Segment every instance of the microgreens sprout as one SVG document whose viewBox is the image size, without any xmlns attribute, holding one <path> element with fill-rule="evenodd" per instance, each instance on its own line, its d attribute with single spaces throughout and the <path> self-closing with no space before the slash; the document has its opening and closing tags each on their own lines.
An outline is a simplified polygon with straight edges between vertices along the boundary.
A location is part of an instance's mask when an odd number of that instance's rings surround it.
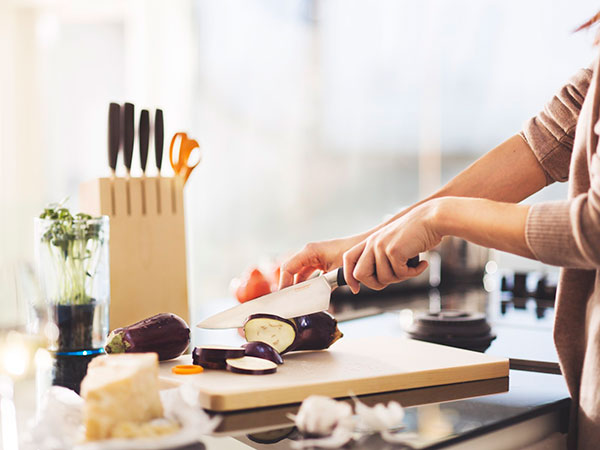
<svg viewBox="0 0 600 450">
<path fill-rule="evenodd" d="M 73 216 L 67 208 L 63 207 L 63 202 L 46 207 L 39 217 L 46 220 L 51 221 L 41 239 L 47 246 L 50 258 L 55 266 L 58 283 L 58 291 L 54 300 L 58 304 L 88 304 L 91 300 L 90 295 L 96 271 L 102 252 L 102 246 L 104 242 L 104 235 L 100 221 L 87 214 L 80 213 Z"/>
</svg>

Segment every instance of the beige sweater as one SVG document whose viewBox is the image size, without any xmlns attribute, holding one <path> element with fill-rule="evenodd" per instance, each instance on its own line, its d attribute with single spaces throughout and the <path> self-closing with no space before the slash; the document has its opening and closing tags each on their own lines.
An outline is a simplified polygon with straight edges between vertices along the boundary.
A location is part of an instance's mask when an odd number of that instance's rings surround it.
<svg viewBox="0 0 600 450">
<path fill-rule="evenodd" d="M 569 435 L 569 448 L 600 449 L 600 154 L 598 149 L 600 129 L 600 81 L 599 58 L 590 69 L 582 69 L 563 87 L 538 115 L 527 122 L 522 134 L 546 172 L 547 183 L 569 180 L 568 200 L 537 204 L 531 207 L 526 223 L 526 240 L 533 254 L 542 262 L 562 267 L 558 286 L 554 338 L 560 361 L 573 400 L 571 431 Z"/>
</svg>

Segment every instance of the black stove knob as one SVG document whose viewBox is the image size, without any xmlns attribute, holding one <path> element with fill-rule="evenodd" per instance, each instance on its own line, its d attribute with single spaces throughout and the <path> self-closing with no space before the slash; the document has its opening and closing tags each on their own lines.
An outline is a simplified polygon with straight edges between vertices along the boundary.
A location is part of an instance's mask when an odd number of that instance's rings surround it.
<svg viewBox="0 0 600 450">
<path fill-rule="evenodd" d="M 527 297 L 528 293 L 526 284 L 527 278 L 527 273 L 514 273 L 514 283 L 512 291 L 515 297 Z"/>
<path fill-rule="evenodd" d="M 534 298 L 539 299 L 543 299 L 546 297 L 547 279 L 544 275 L 538 281 L 534 295 Z"/>
<path fill-rule="evenodd" d="M 502 292 L 508 292 L 511 290 L 509 284 L 506 274 L 501 277 L 501 288 L 500 288 Z"/>
<path fill-rule="evenodd" d="M 546 278 L 548 277 L 544 276 L 539 279 L 534 296 L 537 299 L 545 300 L 549 300 L 554 301 L 556 294 L 556 286 L 549 286 Z"/>
</svg>

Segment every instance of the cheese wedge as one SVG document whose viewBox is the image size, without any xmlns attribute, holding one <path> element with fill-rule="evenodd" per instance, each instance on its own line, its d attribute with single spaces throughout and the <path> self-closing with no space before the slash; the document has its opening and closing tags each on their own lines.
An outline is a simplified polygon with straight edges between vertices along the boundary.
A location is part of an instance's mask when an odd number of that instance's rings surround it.
<svg viewBox="0 0 600 450">
<path fill-rule="evenodd" d="M 158 363 L 157 353 L 133 353 L 131 354 L 115 354 L 99 356 L 91 361 L 88 367 L 87 373 L 81 384 L 81 394 L 85 401 L 84 408 L 84 420 L 86 431 L 86 440 L 97 440 L 115 437 L 116 431 L 125 427 L 132 427 L 163 416 L 163 411 L 159 396 Z"/>
</svg>

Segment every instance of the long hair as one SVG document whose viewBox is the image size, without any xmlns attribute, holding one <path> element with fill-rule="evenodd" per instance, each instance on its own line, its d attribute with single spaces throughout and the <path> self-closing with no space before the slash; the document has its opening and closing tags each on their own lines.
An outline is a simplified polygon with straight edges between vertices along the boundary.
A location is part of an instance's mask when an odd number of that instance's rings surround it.
<svg viewBox="0 0 600 450">
<path fill-rule="evenodd" d="M 590 28 L 593 25 L 599 22 L 600 20 L 600 11 L 599 11 L 592 17 L 587 21 L 581 25 L 575 30 L 573 31 L 576 32 L 581 31 L 581 30 Z"/>
</svg>

